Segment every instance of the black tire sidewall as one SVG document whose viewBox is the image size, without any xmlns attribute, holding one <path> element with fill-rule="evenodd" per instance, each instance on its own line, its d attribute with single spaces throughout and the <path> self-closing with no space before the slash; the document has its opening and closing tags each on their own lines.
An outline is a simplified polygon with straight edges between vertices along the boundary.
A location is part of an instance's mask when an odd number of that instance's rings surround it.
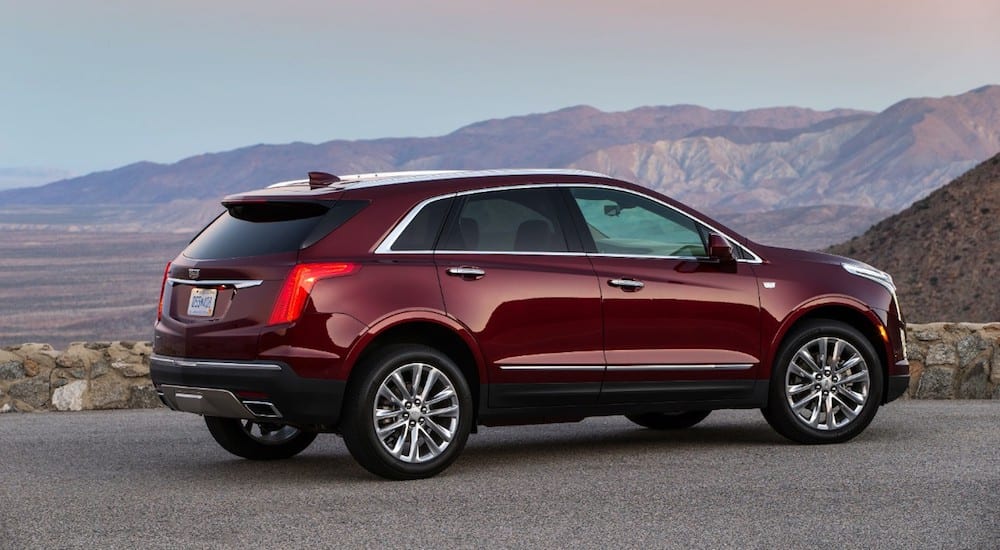
<svg viewBox="0 0 1000 550">
<path fill-rule="evenodd" d="M 689 428 L 699 423 L 710 415 L 711 410 L 693 411 L 665 412 L 656 412 L 626 415 L 629 420 L 645 428 L 656 430 L 677 430 Z"/>
<path fill-rule="evenodd" d="M 842 322 L 831 320 L 812 320 L 802 324 L 783 344 L 773 366 L 770 382 L 768 405 L 764 410 L 765 419 L 782 435 L 799 443 L 836 443 L 849 440 L 861 433 L 873 419 L 881 403 L 884 379 L 883 366 L 872 343 L 856 329 Z M 796 352 L 807 342 L 825 336 L 837 337 L 849 342 L 861 353 L 867 365 L 869 376 L 869 393 L 868 398 L 858 417 L 844 427 L 833 430 L 817 430 L 800 422 L 788 403 L 785 393 L 785 380 L 788 368 Z"/>
<path fill-rule="evenodd" d="M 253 460 L 273 460 L 289 458 L 303 451 L 313 442 L 318 434 L 314 432 L 302 431 L 290 440 L 276 444 L 265 444 L 255 440 L 243 430 L 240 419 L 205 416 L 205 421 L 210 433 L 219 445 L 234 455 Z"/>
<path fill-rule="evenodd" d="M 401 480 L 431 477 L 447 468 L 458 456 L 464 447 L 471 429 L 473 418 L 473 405 L 469 386 L 459 367 L 446 355 L 432 348 L 416 344 L 402 344 L 387 347 L 360 365 L 359 378 L 349 383 L 341 429 L 349 451 L 362 466 L 374 474 L 390 479 Z M 454 437 L 442 454 L 426 462 L 415 464 L 403 462 L 390 454 L 384 447 L 374 431 L 373 406 L 379 387 L 390 374 L 402 365 L 415 362 L 426 363 L 441 371 L 449 380 L 459 399 L 459 421 Z"/>
</svg>

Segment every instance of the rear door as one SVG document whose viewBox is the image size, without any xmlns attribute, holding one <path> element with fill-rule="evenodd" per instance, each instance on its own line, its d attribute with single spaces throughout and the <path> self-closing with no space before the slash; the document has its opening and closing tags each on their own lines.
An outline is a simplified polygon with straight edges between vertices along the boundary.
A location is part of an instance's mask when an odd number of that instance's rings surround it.
<svg viewBox="0 0 1000 550">
<path fill-rule="evenodd" d="M 597 403 L 604 367 L 600 291 L 593 269 L 584 254 L 567 214 L 557 188 L 536 187 L 479 192 L 458 197 L 434 255 L 447 312 L 475 334 L 488 367 L 490 407 L 541 407 Z"/>
</svg>

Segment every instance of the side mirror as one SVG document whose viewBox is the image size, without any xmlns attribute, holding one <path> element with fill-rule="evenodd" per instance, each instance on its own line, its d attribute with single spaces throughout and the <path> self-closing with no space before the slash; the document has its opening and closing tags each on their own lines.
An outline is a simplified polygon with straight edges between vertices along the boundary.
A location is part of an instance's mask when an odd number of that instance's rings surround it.
<svg viewBox="0 0 1000 550">
<path fill-rule="evenodd" d="M 728 263 L 735 262 L 731 245 L 720 235 L 711 232 L 708 237 L 708 256 L 713 259 L 717 260 L 722 263 Z"/>
</svg>

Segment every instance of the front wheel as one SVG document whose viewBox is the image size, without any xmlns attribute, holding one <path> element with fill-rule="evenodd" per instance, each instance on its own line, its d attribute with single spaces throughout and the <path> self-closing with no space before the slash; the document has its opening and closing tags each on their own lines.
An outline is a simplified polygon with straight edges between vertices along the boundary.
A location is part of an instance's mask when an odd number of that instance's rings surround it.
<svg viewBox="0 0 1000 550">
<path fill-rule="evenodd" d="M 307 432 L 295 427 L 282 424 L 243 419 L 226 418 L 206 416 L 205 422 L 213 438 L 225 449 L 234 455 L 253 460 L 272 460 L 289 458 L 303 451 L 313 442 L 317 435 L 315 432 Z"/>
<path fill-rule="evenodd" d="M 769 424 L 783 436 L 800 443 L 836 443 L 846 441 L 860 434 L 876 415 L 883 389 L 883 373 L 875 348 L 861 333 L 849 325 L 834 320 L 814 320 L 805 324 L 790 336 L 780 350 L 771 377 L 768 406 L 761 410 Z"/>
<path fill-rule="evenodd" d="M 639 425 L 650 429 L 659 430 L 672 430 L 685 429 L 694 426 L 703 420 L 710 414 L 710 410 L 704 411 L 691 411 L 660 413 L 646 413 L 634 415 L 626 415 L 626 418 Z"/>
<path fill-rule="evenodd" d="M 472 404 L 471 393 L 462 372 L 449 357 L 432 348 L 420 345 L 396 345 L 385 348 L 359 366 L 359 378 L 351 382 L 347 394 L 341 427 L 345 443 L 354 458 L 365 468 L 376 475 L 395 480 L 428 478 L 444 470 L 456 459 L 466 442 L 472 423 Z"/>
</svg>

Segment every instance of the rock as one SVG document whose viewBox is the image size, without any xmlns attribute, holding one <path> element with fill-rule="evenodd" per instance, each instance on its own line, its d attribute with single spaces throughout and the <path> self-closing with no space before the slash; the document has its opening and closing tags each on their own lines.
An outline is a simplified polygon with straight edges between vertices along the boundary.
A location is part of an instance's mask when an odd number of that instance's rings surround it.
<svg viewBox="0 0 1000 550">
<path fill-rule="evenodd" d="M 163 406 L 154 388 L 151 384 L 149 385 L 134 385 L 132 386 L 128 404 L 128 408 L 158 408 Z"/>
<path fill-rule="evenodd" d="M 971 364 L 983 350 L 988 350 L 990 346 L 987 341 L 977 334 L 971 334 L 957 341 L 956 347 L 958 354 L 959 366 L 965 367 Z"/>
<path fill-rule="evenodd" d="M 59 352 L 54 350 L 49 344 L 42 344 L 32 343 L 20 346 L 17 353 L 24 358 L 25 368 L 28 376 L 37 376 L 41 375 L 47 377 L 56 366 L 55 360 L 59 356 Z"/>
<path fill-rule="evenodd" d="M 133 350 L 133 346 L 125 347 L 118 343 L 114 343 L 108 349 L 107 353 L 111 362 L 110 364 L 111 368 L 116 370 L 126 377 L 138 377 L 147 376 L 149 372 L 148 360 L 144 360 L 143 356 L 136 354 Z"/>
<path fill-rule="evenodd" d="M 87 349 L 92 350 L 96 350 L 98 351 L 106 349 L 110 346 L 110 342 L 90 342 L 82 344 Z"/>
<path fill-rule="evenodd" d="M 910 361 L 910 378 L 907 393 L 908 397 L 917 397 L 917 394 L 919 386 L 919 382 L 924 369 L 922 362 L 918 361 Z"/>
<path fill-rule="evenodd" d="M 14 412 L 14 411 L 13 407 L 8 403 L 6 403 L 2 406 L 0 406 L 0 414 L 12 412 Z"/>
<path fill-rule="evenodd" d="M 56 361 L 57 366 L 66 369 L 77 369 L 81 372 L 85 373 L 95 363 L 103 359 L 104 353 L 87 348 L 85 343 L 76 342 L 71 344 L 69 348 L 58 357 Z M 77 377 L 84 378 L 86 374 Z"/>
<path fill-rule="evenodd" d="M 927 353 L 924 363 L 928 366 L 942 365 L 949 366 L 957 366 L 958 362 L 958 357 L 953 346 L 942 343 L 931 345 Z"/>
<path fill-rule="evenodd" d="M 111 364 L 111 367 L 119 372 L 124 376 L 130 378 L 149 376 L 149 366 L 135 358 L 135 362 L 118 361 Z"/>
<path fill-rule="evenodd" d="M 988 377 L 985 368 L 988 363 L 982 362 L 975 365 L 964 373 L 963 378 L 960 384 L 957 397 L 963 399 L 988 399 L 990 396 Z"/>
<path fill-rule="evenodd" d="M 77 380 L 68 383 L 58 388 L 53 391 L 52 398 L 52 404 L 58 411 L 78 411 L 83 410 L 83 398 L 88 386 L 87 380 Z"/>
<path fill-rule="evenodd" d="M 931 326 L 926 326 L 912 331 L 913 338 L 919 341 L 930 342 L 942 339 L 940 333 Z"/>
<path fill-rule="evenodd" d="M 136 343 L 133 347 L 133 352 L 139 355 L 148 356 L 152 354 L 152 343 L 147 341 Z"/>
<path fill-rule="evenodd" d="M 0 349 L 0 380 L 16 380 L 26 376 L 23 359 L 14 353 Z"/>
<path fill-rule="evenodd" d="M 42 377 L 32 377 L 11 385 L 8 389 L 9 395 L 13 398 L 24 402 L 34 408 L 44 408 L 49 401 L 49 383 L 47 379 Z"/>
<path fill-rule="evenodd" d="M 929 367 L 924 369 L 919 381 L 915 397 L 927 399 L 949 399 L 953 397 L 953 386 L 954 370 L 949 368 L 935 367 Z"/>
<path fill-rule="evenodd" d="M 129 399 L 129 389 L 118 376 L 105 376 L 100 378 L 91 380 L 87 392 L 88 396 L 87 403 L 90 409 L 117 409 L 126 407 Z"/>
</svg>

